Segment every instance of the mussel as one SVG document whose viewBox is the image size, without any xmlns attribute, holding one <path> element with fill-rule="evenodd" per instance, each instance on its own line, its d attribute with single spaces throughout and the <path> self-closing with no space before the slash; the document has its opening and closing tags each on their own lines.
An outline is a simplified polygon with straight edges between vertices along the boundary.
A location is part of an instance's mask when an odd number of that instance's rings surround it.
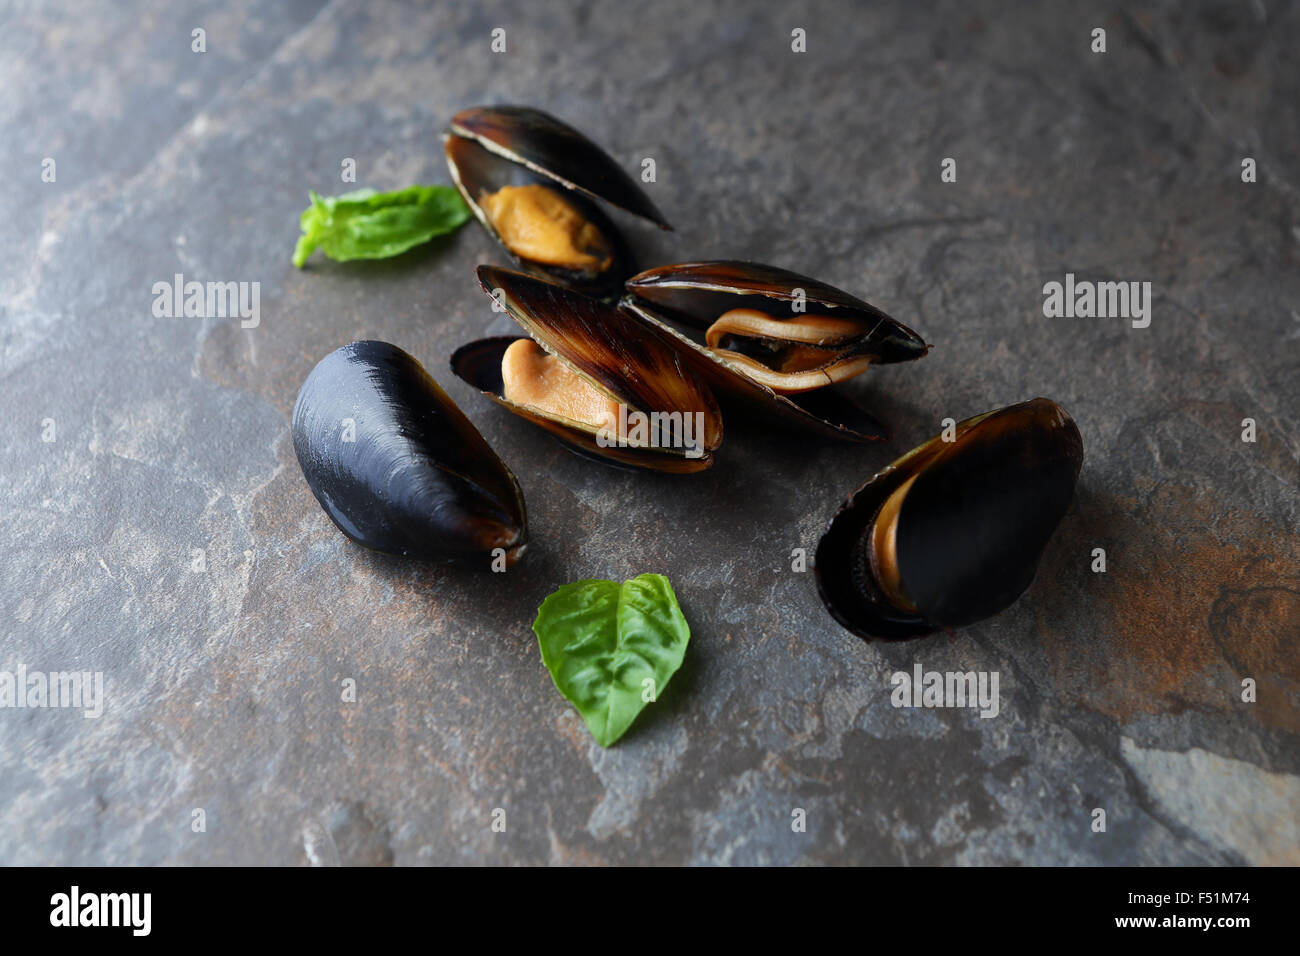
<svg viewBox="0 0 1300 956">
<path fill-rule="evenodd" d="M 517 262 L 532 273 L 599 297 L 619 294 L 623 281 L 635 270 L 624 238 L 593 200 L 602 200 L 671 230 L 670 226 L 640 186 L 605 152 L 576 130 L 543 111 L 519 106 L 474 107 L 455 114 L 443 142 L 451 176 L 477 219 Z"/>
<path fill-rule="evenodd" d="M 773 413 L 818 433 L 853 441 L 882 440 L 886 429 L 855 402 L 827 386 L 852 378 L 873 365 L 921 358 L 929 348 L 918 334 L 868 303 L 825 283 L 776 267 L 741 261 L 708 261 L 665 266 L 643 272 L 627 281 L 623 307 L 670 333 L 693 366 L 714 388 L 768 414 Z"/>
<path fill-rule="evenodd" d="M 307 483 L 326 513 L 346 536 L 369 549 L 404 556 L 490 566 L 496 560 L 508 568 L 524 554 L 527 544 L 526 511 L 519 483 L 472 424 L 416 359 L 396 346 L 379 341 L 359 341 L 331 352 L 314 368 L 302 386 L 292 414 L 292 434 L 295 451 Z"/>
<path fill-rule="evenodd" d="M 694 472 L 709 468 L 722 437 L 722 417 L 710 389 L 682 361 L 679 353 L 656 328 L 608 304 L 559 285 L 520 273 L 490 266 L 478 266 L 477 275 L 484 290 L 498 300 L 528 335 L 491 338 L 470 343 L 455 351 L 450 362 L 455 374 L 507 409 L 550 431 L 578 453 L 614 464 L 673 473 Z"/>
<path fill-rule="evenodd" d="M 1005 610 L 1031 585 L 1042 553 L 1071 501 L 1083 457 L 1081 436 L 1071 417 L 1055 402 L 1041 397 L 965 420 L 956 425 L 950 442 L 941 434 L 895 461 L 860 487 L 832 518 L 815 552 L 815 575 L 823 602 L 838 622 L 863 638 L 905 639 L 974 623 Z"/>
</svg>

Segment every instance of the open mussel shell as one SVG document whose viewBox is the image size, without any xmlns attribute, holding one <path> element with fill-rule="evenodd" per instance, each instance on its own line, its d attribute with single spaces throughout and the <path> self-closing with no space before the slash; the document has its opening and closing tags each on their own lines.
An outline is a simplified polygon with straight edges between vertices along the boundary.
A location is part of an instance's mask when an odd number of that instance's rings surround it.
<svg viewBox="0 0 1300 956">
<path fill-rule="evenodd" d="M 681 362 L 679 354 L 655 329 L 609 305 L 569 289 L 521 273 L 489 266 L 479 266 L 477 272 L 482 288 L 499 301 L 533 341 L 597 391 L 625 408 L 627 415 L 660 416 L 664 421 L 688 422 L 692 442 L 632 439 L 625 443 L 611 441 L 610 431 L 530 405 L 522 405 L 506 398 L 501 362 L 507 348 L 521 337 L 508 336 L 480 340 L 459 348 L 450 361 L 455 374 L 513 413 L 551 432 L 580 454 L 617 465 L 675 473 L 697 472 L 709 468 L 722 438 L 722 420 L 715 399 L 703 381 Z"/>
<path fill-rule="evenodd" d="M 628 298 L 619 306 L 632 316 L 657 328 L 680 352 L 684 364 L 691 368 L 719 394 L 741 405 L 754 417 L 837 439 L 858 442 L 883 441 L 889 436 L 886 427 L 857 403 L 833 387 L 790 395 L 780 394 L 737 369 L 723 356 L 716 353 L 667 322 L 653 308 Z"/>
<path fill-rule="evenodd" d="M 636 182 L 619 164 L 583 134 L 543 111 L 521 106 L 472 107 L 457 113 L 450 122 L 453 135 L 472 139 L 490 151 L 592 197 L 601 199 L 667 229 L 671 226 Z"/>
<path fill-rule="evenodd" d="M 821 598 L 837 622 L 864 638 L 904 639 L 967 625 L 994 615 L 1011 605 L 1032 583 L 1040 557 L 1070 503 L 1083 457 L 1082 441 L 1075 423 L 1057 403 L 1040 398 L 965 420 L 956 426 L 954 441 L 945 442 L 940 435 L 903 456 L 860 487 L 831 520 L 815 551 L 815 573 Z"/>
<path fill-rule="evenodd" d="M 629 279 L 624 286 L 634 299 L 652 306 L 669 317 L 701 330 L 707 329 L 722 314 L 737 307 L 758 310 L 781 322 L 800 323 L 807 315 L 818 313 L 851 321 L 860 327 L 853 339 L 853 347 L 879 364 L 913 360 L 922 357 L 929 348 L 918 334 L 874 306 L 842 290 L 794 272 L 769 265 L 744 261 L 718 260 L 670 265 L 647 270 Z M 794 302 L 803 301 L 804 311 L 795 312 Z"/>
<path fill-rule="evenodd" d="M 870 365 L 919 359 L 929 349 L 919 335 L 867 302 L 817 280 L 776 267 L 740 261 L 710 261 L 665 266 L 641 273 L 627 281 L 623 307 L 668 331 L 696 369 L 718 391 L 744 403 L 752 409 L 825 436 L 859 442 L 885 439 L 888 430 L 854 401 L 833 387 L 815 387 L 804 391 L 786 392 L 759 381 L 736 360 L 734 349 L 761 354 L 766 347 L 760 336 L 750 341 L 726 342 L 728 351 L 711 348 L 682 328 L 704 333 L 723 315 L 736 309 L 751 310 L 792 329 L 783 335 L 797 336 L 796 327 L 806 327 L 809 317 L 828 318 L 850 330 L 825 350 L 828 362 L 863 361 Z"/>
<path fill-rule="evenodd" d="M 517 106 L 467 108 L 453 117 L 444 147 L 451 176 L 477 219 L 519 265 L 533 273 L 598 297 L 618 296 L 624 280 L 635 268 L 624 237 L 593 200 L 602 200 L 651 221 L 665 229 L 671 228 L 645 192 L 612 158 L 582 134 L 543 111 Z M 482 204 L 485 197 L 507 186 L 536 185 L 551 187 L 606 239 L 610 254 L 608 265 L 599 269 L 581 270 L 530 260 L 514 252 L 500 235 Z"/>
<path fill-rule="evenodd" d="M 486 569 L 500 556 L 508 567 L 525 553 L 527 538 L 525 504 L 517 480 L 471 423 L 415 358 L 396 346 L 379 341 L 359 341 L 333 351 L 314 368 L 302 386 L 292 414 L 292 434 L 295 451 L 308 485 L 327 514 L 346 536 L 369 549 L 407 557 L 482 565 Z"/>
</svg>

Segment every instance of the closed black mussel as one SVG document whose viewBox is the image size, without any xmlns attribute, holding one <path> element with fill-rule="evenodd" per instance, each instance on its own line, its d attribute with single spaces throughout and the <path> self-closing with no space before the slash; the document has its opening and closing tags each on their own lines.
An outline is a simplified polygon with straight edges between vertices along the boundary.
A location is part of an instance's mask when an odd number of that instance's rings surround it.
<svg viewBox="0 0 1300 956">
<path fill-rule="evenodd" d="M 468 108 L 454 115 L 443 144 L 451 176 L 477 219 L 519 264 L 533 273 L 598 297 L 617 296 L 625 279 L 635 270 L 626 242 L 596 201 L 602 201 L 651 221 L 665 229 L 671 228 L 643 190 L 608 154 L 581 133 L 546 112 L 518 105 Z"/>
<path fill-rule="evenodd" d="M 379 341 L 360 341 L 333 351 L 314 368 L 301 388 L 292 416 L 292 438 L 302 472 L 321 506 L 344 534 L 365 547 L 400 556 L 489 566 L 497 560 L 508 566 L 523 556 L 527 540 L 525 503 L 516 479 L 476 429 L 417 360 L 396 346 Z"/>
<path fill-rule="evenodd" d="M 828 610 L 844 627 L 865 638 L 901 639 L 921 636 L 942 628 L 957 628 L 991 617 L 1011 605 L 1032 583 L 1042 553 L 1070 503 L 1083 458 L 1082 440 L 1074 421 L 1057 403 L 1039 398 L 961 421 L 951 442 L 938 436 L 898 459 L 863 485 L 833 517 L 816 550 L 815 569 L 820 594 Z"/>
<path fill-rule="evenodd" d="M 721 394 L 737 400 L 768 419 L 782 420 L 825 436 L 857 442 L 885 439 L 888 431 L 855 401 L 830 386 L 852 379 L 874 365 L 914 360 L 925 355 L 929 348 L 919 335 L 871 304 L 818 280 L 776 267 L 745 261 L 706 261 L 663 266 L 639 274 L 627 281 L 623 308 L 669 332 L 689 363 Z"/>
</svg>

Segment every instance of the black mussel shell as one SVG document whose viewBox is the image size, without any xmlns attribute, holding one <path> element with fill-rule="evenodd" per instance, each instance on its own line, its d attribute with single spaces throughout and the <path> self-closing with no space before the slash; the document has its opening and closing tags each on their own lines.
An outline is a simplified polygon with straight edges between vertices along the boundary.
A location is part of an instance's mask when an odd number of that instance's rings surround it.
<svg viewBox="0 0 1300 956">
<path fill-rule="evenodd" d="M 807 311 L 861 321 L 864 332 L 854 349 L 859 354 L 869 354 L 877 365 L 921 358 L 929 349 L 920 335 L 869 303 L 835 287 L 791 271 L 764 264 L 743 261 L 721 260 L 675 264 L 651 269 L 630 278 L 624 286 L 635 302 L 653 307 L 659 315 L 700 330 L 707 329 L 722 313 L 739 307 L 756 309 L 780 320 L 797 322 L 802 315 L 793 311 L 792 304 L 798 297 L 796 290 L 802 290 Z"/>
<path fill-rule="evenodd" d="M 723 260 L 675 264 L 648 270 L 628 280 L 622 307 L 668 330 L 689 361 L 716 391 L 747 407 L 749 411 L 829 438 L 859 442 L 886 440 L 888 429 L 836 386 L 795 393 L 782 393 L 752 378 L 728 358 L 681 330 L 705 331 L 724 313 L 738 307 L 758 310 L 777 320 L 797 323 L 803 314 L 818 314 L 847 319 L 860 325 L 862 330 L 845 349 L 855 355 L 867 355 L 875 365 L 913 360 L 924 356 L 929 348 L 919 335 L 870 304 L 839 289 L 798 273 L 759 263 Z M 804 312 L 792 310 L 801 289 Z"/>
<path fill-rule="evenodd" d="M 488 150 L 545 176 L 568 188 L 602 200 L 655 223 L 665 230 L 672 228 L 641 187 L 617 162 L 586 136 L 549 114 L 535 108 L 516 106 L 471 107 L 458 113 L 451 120 L 451 132 L 456 136 L 472 139 Z"/>
<path fill-rule="evenodd" d="M 416 359 L 396 346 L 379 341 L 359 341 L 333 351 L 315 367 L 302 386 L 292 414 L 292 438 L 305 479 L 324 510 L 345 535 L 367 548 L 408 557 L 475 564 L 486 568 L 503 551 L 507 566 L 523 555 L 527 540 L 525 503 L 516 479 L 470 422 Z"/>
<path fill-rule="evenodd" d="M 634 413 L 701 413 L 702 428 L 698 449 L 651 445 L 603 446 L 597 441 L 597 428 L 506 400 L 503 395 L 501 364 L 504 352 L 519 336 L 498 337 L 471 342 L 454 352 L 450 363 L 455 374 L 513 413 L 543 427 L 579 453 L 618 465 L 675 473 L 692 473 L 709 468 L 722 438 L 722 417 L 709 387 L 681 361 L 678 353 L 654 328 L 609 305 L 559 285 L 516 272 L 489 266 L 478 266 L 479 283 L 489 295 L 499 288 L 506 309 L 532 339 L 590 384 Z"/>
<path fill-rule="evenodd" d="M 1074 421 L 1057 403 L 1039 398 L 962 421 L 951 443 L 936 437 L 891 464 L 858 489 L 831 520 L 816 549 L 815 572 L 822 601 L 838 622 L 863 638 L 901 639 L 922 636 L 941 628 L 958 628 L 992 616 L 1010 606 L 1031 584 L 1043 551 L 1070 503 L 1083 458 L 1082 440 Z M 901 584 L 916 611 L 904 610 L 886 598 L 869 556 L 869 536 L 885 501 L 910 478 L 897 518 L 895 555 Z"/>
<path fill-rule="evenodd" d="M 492 193 L 504 187 L 536 183 L 556 187 L 552 180 L 485 150 L 475 141 L 452 136 L 447 139 L 445 147 L 449 167 L 454 181 L 466 203 L 480 223 L 513 261 L 536 276 L 560 283 L 597 298 L 613 298 L 621 292 L 623 280 L 635 269 L 630 251 L 622 234 L 598 206 L 584 195 L 568 191 L 564 198 L 605 237 L 611 249 L 611 262 L 605 270 L 582 271 L 532 261 L 517 255 L 501 238 L 479 200 L 482 193 Z"/>
<path fill-rule="evenodd" d="M 662 314 L 645 302 L 629 296 L 622 301 L 620 308 L 633 317 L 656 328 L 678 350 L 684 364 L 694 370 L 719 396 L 729 399 L 753 417 L 767 424 L 783 425 L 829 438 L 854 442 L 884 441 L 889 437 L 888 429 L 857 402 L 834 386 L 795 394 L 782 394 L 739 371 L 725 358 L 681 331 Z"/>
<path fill-rule="evenodd" d="M 537 276 L 561 283 L 598 298 L 616 298 L 635 266 L 624 236 L 594 200 L 602 200 L 648 219 L 666 229 L 671 228 L 641 188 L 611 157 L 580 133 L 546 113 L 526 107 L 473 107 L 454 116 L 444 147 L 451 177 L 477 219 L 515 262 Z M 605 270 L 574 270 L 521 258 L 504 243 L 479 201 L 483 193 L 493 193 L 502 188 L 536 183 L 550 186 L 560 193 L 604 236 L 610 247 L 611 261 Z"/>
</svg>

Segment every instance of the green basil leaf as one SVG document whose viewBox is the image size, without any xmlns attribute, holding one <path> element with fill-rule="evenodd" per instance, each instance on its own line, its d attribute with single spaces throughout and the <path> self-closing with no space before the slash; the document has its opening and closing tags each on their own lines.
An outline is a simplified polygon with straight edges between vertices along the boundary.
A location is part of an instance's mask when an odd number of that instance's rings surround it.
<svg viewBox="0 0 1300 956">
<path fill-rule="evenodd" d="M 319 247 L 330 257 L 339 261 L 388 258 L 457 228 L 469 218 L 470 211 L 457 190 L 450 186 L 416 186 L 383 194 L 370 189 L 362 189 L 335 197 L 323 198 L 313 191 L 310 195 L 311 204 L 300 217 L 301 231 L 293 257 L 294 265 L 301 268 L 314 250 Z"/>
<path fill-rule="evenodd" d="M 598 743 L 608 748 L 623 735 L 648 701 L 658 698 L 682 662 L 691 633 L 668 579 L 659 574 L 643 574 L 623 583 L 605 580 L 583 580 L 560 587 L 542 602 L 532 628 L 538 637 L 542 658 L 561 694 L 575 706 Z"/>
</svg>

